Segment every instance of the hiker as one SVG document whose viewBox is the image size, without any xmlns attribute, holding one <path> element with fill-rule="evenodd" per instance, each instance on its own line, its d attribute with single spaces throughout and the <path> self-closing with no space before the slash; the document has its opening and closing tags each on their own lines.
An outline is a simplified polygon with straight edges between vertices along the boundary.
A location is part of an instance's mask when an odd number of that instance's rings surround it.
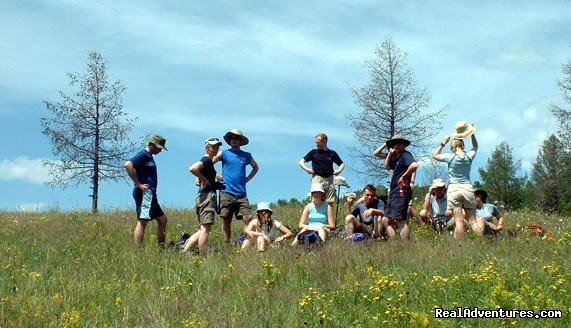
<svg viewBox="0 0 571 328">
<path fill-rule="evenodd" d="M 157 196 L 157 187 L 158 183 L 157 168 L 153 156 L 159 154 L 163 149 L 167 150 L 166 145 L 166 140 L 163 136 L 156 134 L 147 139 L 148 143 L 147 146 L 136 154 L 123 165 L 134 184 L 134 186 L 132 194 L 136 205 L 137 220 L 138 220 L 134 233 L 134 241 L 136 246 L 140 246 L 144 237 L 146 227 L 149 221 L 157 220 L 157 240 L 159 245 L 164 246 L 166 235 L 167 218 L 159 204 Z"/>
<path fill-rule="evenodd" d="M 363 199 L 358 201 L 355 204 L 355 195 L 351 193 L 347 196 L 347 200 L 346 204 L 347 208 L 347 215 L 345 219 L 345 229 L 347 237 L 349 237 L 355 233 L 363 233 L 368 235 L 371 237 L 379 237 L 379 226 L 381 223 L 384 210 L 384 204 L 381 200 L 377 198 L 376 189 L 373 185 L 367 184 L 363 190 Z"/>
<path fill-rule="evenodd" d="M 484 224 L 482 220 L 477 220 L 475 215 L 476 203 L 473 187 L 470 178 L 470 174 L 472 163 L 478 149 L 478 145 L 475 134 L 476 127 L 475 124 L 464 121 L 460 121 L 456 123 L 452 141 L 450 146 L 452 153 L 441 154 L 443 149 L 450 139 L 450 136 L 445 136 L 442 140 L 441 144 L 437 147 L 432 156 L 437 161 L 448 163 L 449 181 L 447 200 L 447 208 L 452 209 L 455 223 L 455 237 L 462 237 L 467 228 L 465 225 L 465 219 L 475 233 L 482 235 L 484 230 Z M 466 152 L 463 138 L 471 136 L 472 149 Z"/>
<path fill-rule="evenodd" d="M 243 243 L 241 249 L 244 250 L 248 248 L 252 241 L 256 242 L 258 252 L 264 252 L 266 246 L 272 243 L 279 244 L 286 239 L 293 237 L 294 233 L 279 221 L 272 218 L 273 211 L 272 210 L 267 202 L 258 203 L 256 212 L 257 218 L 250 221 L 245 231 L 247 238 Z M 280 231 L 282 236 L 276 238 L 276 231 Z"/>
<path fill-rule="evenodd" d="M 189 171 L 198 178 L 198 182 L 199 186 L 198 193 L 195 199 L 197 216 L 199 225 L 198 231 L 191 236 L 186 242 L 181 252 L 185 252 L 196 245 L 198 245 L 199 254 L 205 256 L 207 252 L 207 245 L 210 232 L 214 223 L 217 206 L 217 194 L 218 184 L 216 180 L 216 171 L 214 167 L 214 159 L 219 152 L 220 147 L 222 144 L 218 138 L 211 137 L 205 140 L 204 144 L 205 148 L 205 153 L 201 159 L 189 167 Z"/>
<path fill-rule="evenodd" d="M 390 186 L 389 196 L 387 205 L 382 222 L 383 227 L 386 231 L 390 240 L 396 239 L 396 229 L 400 230 L 400 235 L 403 240 L 410 240 L 410 230 L 408 224 L 408 206 L 412 198 L 412 190 L 413 178 L 418 167 L 418 164 L 410 152 L 405 149 L 411 142 L 401 135 L 397 134 L 385 143 L 389 149 L 389 153 L 385 160 L 385 167 L 390 170 L 393 170 Z"/>
<path fill-rule="evenodd" d="M 333 184 L 333 176 L 339 175 L 344 169 L 345 165 L 337 153 L 333 150 L 329 149 L 327 145 L 328 139 L 327 135 L 322 132 L 315 135 L 315 143 L 317 148 L 309 151 L 299 162 L 300 167 L 309 174 L 312 174 L 311 184 L 317 183 L 322 184 L 324 190 L 326 194 L 326 202 L 330 204 L 334 203 L 336 199 L 336 193 Z M 312 162 L 312 168 L 310 168 L 305 164 L 308 162 Z M 339 167 L 334 171 L 333 164 L 335 164 Z"/>
<path fill-rule="evenodd" d="M 310 190 L 312 200 L 303 210 L 299 225 L 300 231 L 292 244 L 294 246 L 299 243 L 298 237 L 308 231 L 316 231 L 323 242 L 325 240 L 327 235 L 330 231 L 335 229 L 335 221 L 331 204 L 326 202 L 326 195 L 322 185 L 318 183 L 313 183 Z"/>
<path fill-rule="evenodd" d="M 487 192 L 481 189 L 475 190 L 476 208 L 476 215 L 477 219 L 485 221 L 485 228 L 484 233 L 488 235 L 495 235 L 499 233 L 503 230 L 504 224 L 504 218 L 501 214 L 497 206 L 486 202 L 488 197 Z M 498 221 L 497 225 L 492 223 L 495 217 Z"/>
<path fill-rule="evenodd" d="M 258 165 L 250 153 L 240 149 L 249 143 L 249 139 L 238 129 L 232 129 L 225 134 L 224 139 L 232 148 L 223 151 L 216 156 L 214 161 L 222 161 L 222 177 L 224 186 L 220 194 L 220 215 L 223 219 L 222 230 L 223 239 L 225 243 L 230 243 L 231 235 L 231 226 L 233 215 L 238 220 L 242 220 L 245 228 L 251 219 L 251 214 L 250 203 L 247 197 L 246 184 L 255 176 L 259 169 Z M 246 168 L 249 164 L 252 168 L 251 172 L 246 176 Z"/>
<path fill-rule="evenodd" d="M 448 210 L 447 207 L 446 186 L 442 179 L 437 178 L 433 180 L 428 192 L 425 197 L 423 208 L 420 212 L 420 216 L 423 221 L 430 224 L 436 232 L 441 233 L 451 220 L 452 218 L 452 210 Z"/>
</svg>

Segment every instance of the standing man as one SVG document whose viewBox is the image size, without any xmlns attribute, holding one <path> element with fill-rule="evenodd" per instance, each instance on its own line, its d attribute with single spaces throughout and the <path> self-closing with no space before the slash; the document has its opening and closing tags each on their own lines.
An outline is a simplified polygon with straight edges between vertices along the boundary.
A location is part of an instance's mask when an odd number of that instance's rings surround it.
<svg viewBox="0 0 571 328">
<path fill-rule="evenodd" d="M 326 202 L 330 204 L 334 203 L 336 198 L 335 193 L 335 189 L 333 185 L 333 176 L 340 174 L 344 170 L 345 165 L 337 153 L 327 147 L 328 136 L 322 132 L 315 135 L 315 142 L 317 149 L 313 149 L 306 154 L 299 162 L 300 167 L 309 174 L 312 175 L 311 184 L 321 183 L 326 194 Z M 305 164 L 308 162 L 312 162 L 312 168 L 310 168 Z M 334 162 L 338 166 L 337 170 L 334 170 L 333 166 Z"/>
<path fill-rule="evenodd" d="M 218 138 L 209 138 L 205 140 L 205 153 L 201 159 L 189 167 L 189 171 L 198 178 L 199 184 L 199 190 L 195 200 L 196 204 L 196 208 L 199 226 L 199 230 L 188 239 L 182 251 L 185 252 L 194 246 L 198 244 L 199 254 L 204 257 L 207 252 L 207 243 L 215 217 L 217 205 L 217 200 L 216 193 L 217 189 L 216 176 L 213 159 L 219 153 L 219 148 L 222 144 Z"/>
<path fill-rule="evenodd" d="M 153 156 L 160 153 L 163 149 L 167 150 L 166 145 L 166 139 L 162 136 L 157 134 L 149 138 L 147 147 L 136 154 L 129 160 L 124 165 L 129 176 L 134 183 L 133 196 L 135 200 L 138 222 L 134 232 L 134 240 L 136 245 L 140 246 L 143 240 L 145 229 L 149 221 L 156 219 L 158 224 L 157 237 L 159 245 L 163 246 L 165 242 L 166 232 L 167 218 L 159 205 L 156 192 L 158 183 L 157 168 Z"/>
<path fill-rule="evenodd" d="M 224 186 L 220 194 L 220 215 L 223 219 L 222 229 L 224 242 L 229 244 L 231 237 L 231 226 L 232 218 L 235 214 L 237 220 L 242 220 L 246 227 L 252 216 L 249 202 L 246 191 L 246 184 L 255 176 L 259 169 L 258 165 L 250 153 L 241 150 L 241 146 L 249 144 L 249 140 L 239 129 L 232 129 L 225 134 L 224 139 L 231 147 L 218 154 L 213 161 L 221 160 L 222 164 L 222 175 Z M 252 168 L 251 172 L 246 176 L 246 168 L 249 164 Z"/>
<path fill-rule="evenodd" d="M 347 197 L 347 215 L 345 219 L 345 228 L 347 237 L 350 237 L 353 233 L 358 232 L 367 234 L 371 237 L 375 236 L 379 236 L 378 226 L 380 225 L 384 212 L 384 204 L 381 200 L 377 198 L 376 189 L 373 185 L 369 184 L 363 188 L 363 200 L 358 201 L 353 207 L 353 205 L 355 198 L 354 194 Z"/>
<path fill-rule="evenodd" d="M 408 209 L 408 205 L 412 198 L 411 182 L 413 183 L 412 179 L 418 167 L 418 164 L 410 152 L 405 149 L 411 143 L 401 135 L 397 134 L 385 143 L 389 149 L 389 153 L 385 160 L 385 167 L 390 170 L 393 170 L 393 175 L 391 179 L 390 190 L 388 202 L 382 222 L 391 240 L 396 237 L 395 225 L 400 232 L 402 240 L 409 240 L 410 234 L 407 215 Z"/>
</svg>

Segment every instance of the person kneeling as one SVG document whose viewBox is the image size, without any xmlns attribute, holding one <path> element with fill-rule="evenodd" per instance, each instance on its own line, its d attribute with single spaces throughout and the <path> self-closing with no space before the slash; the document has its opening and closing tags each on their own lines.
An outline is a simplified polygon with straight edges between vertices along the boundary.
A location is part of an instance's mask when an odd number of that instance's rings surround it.
<svg viewBox="0 0 571 328">
<path fill-rule="evenodd" d="M 266 246 L 272 242 L 278 244 L 284 240 L 292 237 L 293 233 L 284 225 L 278 221 L 271 218 L 273 212 L 267 202 L 260 202 L 257 207 L 257 219 L 251 220 L 245 230 L 247 238 L 242 245 L 241 249 L 244 250 L 248 248 L 252 241 L 256 241 L 258 252 L 264 252 Z M 279 230 L 283 235 L 277 238 L 276 237 L 276 230 Z"/>
</svg>

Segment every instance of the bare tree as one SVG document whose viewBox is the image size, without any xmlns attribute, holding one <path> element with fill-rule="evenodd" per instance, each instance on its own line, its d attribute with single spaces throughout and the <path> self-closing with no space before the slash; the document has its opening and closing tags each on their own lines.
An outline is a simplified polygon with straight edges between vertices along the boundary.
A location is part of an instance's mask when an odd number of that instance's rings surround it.
<svg viewBox="0 0 571 328">
<path fill-rule="evenodd" d="M 127 155 L 135 149 L 134 144 L 128 139 L 128 133 L 136 119 L 129 119 L 122 108 L 122 93 L 127 89 L 118 81 L 112 83 L 108 81 L 106 61 L 99 52 L 93 51 L 88 54 L 87 70 L 83 73 L 68 73 L 70 87 L 75 87 L 75 91 L 70 95 L 60 92 L 61 102 L 55 102 L 43 101 L 52 116 L 41 119 L 43 134 L 47 136 L 52 144 L 52 152 L 58 160 L 54 161 L 44 161 L 44 165 L 49 168 L 51 179 L 47 184 L 58 187 L 65 188 L 72 184 L 77 185 L 83 182 L 89 182 L 92 190 L 92 213 L 98 213 L 98 199 L 100 182 L 106 180 L 116 180 L 124 177 L 123 163 Z"/>
<path fill-rule="evenodd" d="M 426 164 L 419 166 L 422 170 L 423 174 L 422 173 L 423 179 L 422 178 L 423 185 L 429 186 L 432 184 L 433 180 L 438 178 L 442 179 L 446 183 L 448 183 L 448 173 L 447 168 L 445 164 L 431 158 L 423 162 Z"/>
<path fill-rule="evenodd" d="M 380 182 L 386 178 L 388 174 L 384 167 L 384 161 L 372 156 L 373 150 L 396 134 L 402 134 L 413 143 L 411 147 L 421 155 L 426 154 L 432 137 L 441 125 L 439 121 L 444 115 L 444 109 L 433 111 L 429 110 L 430 97 L 427 90 L 419 85 L 407 63 L 407 55 L 398 48 L 391 37 L 386 37 L 384 41 L 375 51 L 375 59 L 365 61 L 365 66 L 370 76 L 370 83 L 361 87 L 349 87 L 355 102 L 361 108 L 357 114 L 348 116 L 359 146 L 349 148 L 351 154 L 360 160 L 362 166 L 358 168 L 353 168 L 359 175 L 367 177 L 368 181 Z"/>
</svg>

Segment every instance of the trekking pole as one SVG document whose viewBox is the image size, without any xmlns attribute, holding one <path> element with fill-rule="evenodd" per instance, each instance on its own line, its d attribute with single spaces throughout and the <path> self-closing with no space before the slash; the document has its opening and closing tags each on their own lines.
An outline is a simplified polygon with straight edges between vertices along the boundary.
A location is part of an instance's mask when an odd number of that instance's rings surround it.
<svg viewBox="0 0 571 328">
<path fill-rule="evenodd" d="M 338 185 L 337 198 L 336 210 L 335 219 L 337 220 L 339 206 L 340 198 L 340 193 L 341 185 Z"/>
</svg>

